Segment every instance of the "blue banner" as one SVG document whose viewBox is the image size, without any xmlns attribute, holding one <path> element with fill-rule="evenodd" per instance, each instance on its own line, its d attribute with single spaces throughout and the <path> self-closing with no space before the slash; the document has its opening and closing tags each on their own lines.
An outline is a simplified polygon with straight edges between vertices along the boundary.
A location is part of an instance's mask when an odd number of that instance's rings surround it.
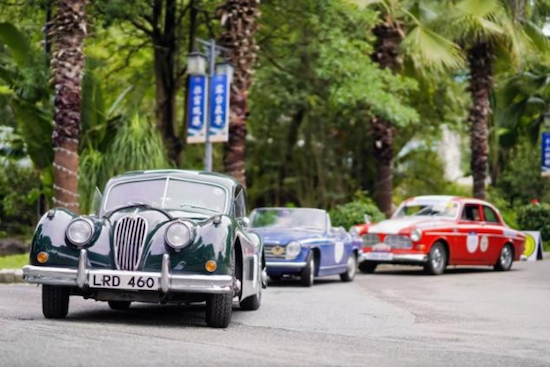
<svg viewBox="0 0 550 367">
<path fill-rule="evenodd" d="M 550 132 L 542 132 L 541 140 L 542 148 L 541 150 L 542 154 L 541 167 L 542 175 L 545 176 L 550 176 Z"/>
<path fill-rule="evenodd" d="M 207 96 L 206 76 L 202 75 L 200 76 L 189 76 L 189 87 L 188 91 L 189 95 L 188 108 L 188 120 L 187 143 L 205 143 L 206 126 Z"/>
<path fill-rule="evenodd" d="M 228 76 L 224 74 L 221 75 L 214 75 L 211 79 L 211 84 L 210 93 L 211 97 L 210 104 L 210 142 L 228 142 L 229 104 L 230 86 L 228 80 Z"/>
</svg>

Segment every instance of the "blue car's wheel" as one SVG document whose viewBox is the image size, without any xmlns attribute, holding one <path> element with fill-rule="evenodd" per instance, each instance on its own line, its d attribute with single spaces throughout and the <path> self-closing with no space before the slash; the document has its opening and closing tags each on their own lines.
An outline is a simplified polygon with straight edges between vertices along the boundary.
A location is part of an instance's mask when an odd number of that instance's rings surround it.
<svg viewBox="0 0 550 367">
<path fill-rule="evenodd" d="M 302 270 L 301 275 L 301 285 L 305 287 L 310 287 L 314 284 L 315 266 L 315 260 L 313 255 L 310 251 L 310 253 L 307 258 L 306 263 L 306 267 Z"/>
<path fill-rule="evenodd" d="M 355 276 L 357 265 L 357 258 L 355 253 L 353 253 L 349 258 L 348 260 L 346 272 L 340 274 L 340 276 L 341 280 L 345 282 L 352 282 Z"/>
</svg>

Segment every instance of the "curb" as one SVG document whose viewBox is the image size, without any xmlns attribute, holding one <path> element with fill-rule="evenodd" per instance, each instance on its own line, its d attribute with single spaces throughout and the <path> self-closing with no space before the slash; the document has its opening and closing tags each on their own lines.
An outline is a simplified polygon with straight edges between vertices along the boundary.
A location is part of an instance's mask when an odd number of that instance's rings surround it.
<svg viewBox="0 0 550 367">
<path fill-rule="evenodd" d="M 0 283 L 22 283 L 23 281 L 23 270 L 21 269 L 0 269 Z"/>
</svg>

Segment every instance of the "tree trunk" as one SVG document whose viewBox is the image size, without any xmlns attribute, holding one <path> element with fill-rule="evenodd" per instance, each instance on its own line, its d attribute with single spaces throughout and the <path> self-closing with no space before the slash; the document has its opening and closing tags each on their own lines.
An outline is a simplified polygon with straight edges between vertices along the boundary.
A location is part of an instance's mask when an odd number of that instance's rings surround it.
<svg viewBox="0 0 550 367">
<path fill-rule="evenodd" d="M 177 89 L 177 84 L 175 72 L 176 32 L 176 0 L 155 0 L 153 8 L 153 24 L 155 24 L 153 32 L 154 57 L 156 92 L 156 118 L 158 127 L 161 133 L 167 149 L 169 159 L 175 166 L 179 166 L 179 159 L 183 146 L 182 139 L 177 135 L 176 122 L 176 112 L 175 105 Z M 164 20 L 159 19 L 164 13 Z"/>
<path fill-rule="evenodd" d="M 246 121 L 249 112 L 248 108 L 247 97 L 251 82 L 252 69 L 255 63 L 257 47 L 254 38 L 257 28 L 257 19 L 260 15 L 259 8 L 259 0 L 228 0 L 220 7 L 221 23 L 226 28 L 220 38 L 220 43 L 231 50 L 230 57 L 235 70 L 230 99 L 230 111 L 229 140 L 224 147 L 224 171 L 246 186 L 245 165 Z"/>
<path fill-rule="evenodd" d="M 380 209 L 388 218 L 392 212 L 393 172 L 393 142 L 394 130 L 392 124 L 379 116 L 374 116 L 371 121 L 373 137 L 373 153 L 375 160 L 375 171 L 376 177 L 374 187 L 374 199 Z M 375 48 L 371 58 L 380 65 L 381 68 L 388 68 L 395 71 L 401 68 L 402 64 L 402 59 L 399 54 L 399 46 L 404 36 L 399 24 L 388 19 L 384 19 L 384 21 L 373 29 L 373 32 L 376 37 Z"/>
<path fill-rule="evenodd" d="M 470 124 L 471 150 L 471 169 L 473 177 L 473 194 L 475 198 L 486 199 L 486 191 L 485 184 L 487 176 L 488 148 L 488 117 L 491 112 L 490 105 L 490 95 L 492 88 L 493 81 L 492 74 L 492 49 L 489 43 L 483 42 L 479 42 L 470 48 L 468 55 L 468 59 L 470 71 L 470 84 L 469 88 L 472 98 L 472 106 L 469 112 L 468 120 Z"/>
<path fill-rule="evenodd" d="M 55 109 L 54 120 L 55 124 L 52 137 L 54 149 L 54 187 L 55 193 L 54 204 L 78 212 L 79 208 L 78 197 L 78 169 L 79 163 L 78 144 L 80 125 L 81 85 L 85 57 L 83 52 L 84 40 L 87 33 L 86 26 L 86 0 L 59 0 L 57 13 L 53 21 L 52 30 L 54 51 L 52 55 L 51 63 L 53 79 L 55 86 Z"/>
</svg>

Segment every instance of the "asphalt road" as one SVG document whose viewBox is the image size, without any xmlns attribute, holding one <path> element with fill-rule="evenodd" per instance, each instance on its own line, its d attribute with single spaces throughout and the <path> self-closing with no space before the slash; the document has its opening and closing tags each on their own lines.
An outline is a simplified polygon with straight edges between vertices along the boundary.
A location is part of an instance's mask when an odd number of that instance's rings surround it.
<svg viewBox="0 0 550 367">
<path fill-rule="evenodd" d="M 241 311 L 235 306 L 232 325 L 226 330 L 209 329 L 204 322 L 204 307 L 196 306 L 185 307 L 136 304 L 127 312 L 112 312 L 105 303 L 72 298 L 69 317 L 61 321 L 45 320 L 41 312 L 39 287 L 27 285 L 0 285 L 0 366 L 149 366 L 153 365 L 320 366 L 550 366 L 550 260 L 534 263 L 515 263 L 513 272 L 497 273 L 484 268 L 456 268 L 439 277 L 425 276 L 417 268 L 387 267 L 372 275 L 358 274 L 353 283 L 341 283 L 337 277 L 325 278 L 309 289 L 301 288 L 296 281 L 273 284 L 264 294 L 262 307 L 256 312 Z"/>
</svg>

